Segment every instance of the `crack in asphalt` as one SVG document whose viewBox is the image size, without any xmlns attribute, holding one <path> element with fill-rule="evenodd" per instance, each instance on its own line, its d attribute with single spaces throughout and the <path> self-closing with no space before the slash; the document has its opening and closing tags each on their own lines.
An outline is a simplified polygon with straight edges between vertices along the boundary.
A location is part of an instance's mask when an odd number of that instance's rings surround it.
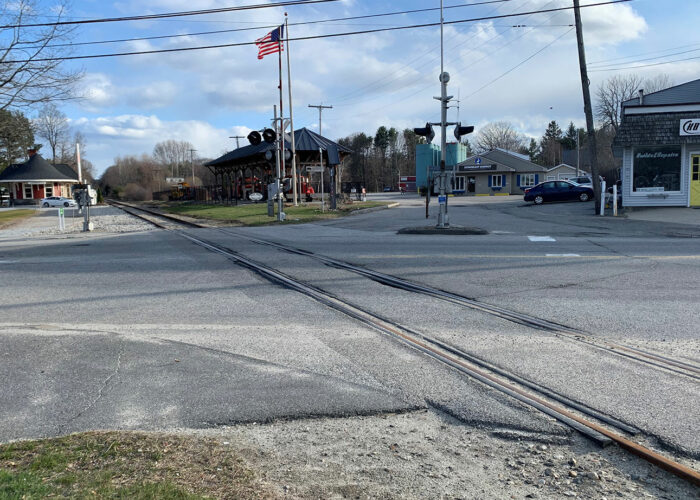
<svg viewBox="0 0 700 500">
<path fill-rule="evenodd" d="M 68 419 L 65 423 L 59 426 L 59 432 L 62 433 L 68 425 L 93 408 L 102 398 L 106 389 L 114 377 L 118 376 L 122 363 L 122 359 L 125 349 L 125 344 L 123 340 L 120 340 L 120 345 L 119 352 L 117 356 L 116 365 L 110 374 L 103 380 L 95 398 L 76 414 Z"/>
</svg>

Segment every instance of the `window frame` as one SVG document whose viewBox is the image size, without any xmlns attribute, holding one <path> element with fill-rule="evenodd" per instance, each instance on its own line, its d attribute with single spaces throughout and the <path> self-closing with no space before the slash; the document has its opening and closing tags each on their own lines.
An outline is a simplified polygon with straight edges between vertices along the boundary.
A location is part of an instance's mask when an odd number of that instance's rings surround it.
<svg viewBox="0 0 700 500">
<path fill-rule="evenodd" d="M 531 173 L 528 173 L 524 174 L 520 174 L 520 187 L 527 188 L 533 187 L 536 185 L 535 180 L 535 175 L 537 174 Z M 526 183 L 525 181 L 526 177 L 530 182 Z"/>
<path fill-rule="evenodd" d="M 54 188 L 53 183 L 45 183 L 44 188 L 44 197 L 46 198 L 53 197 L 54 195 Z"/>
<path fill-rule="evenodd" d="M 23 193 L 24 199 L 34 199 L 33 196 L 33 185 L 29 183 L 24 183 L 23 186 Z M 27 192 L 29 192 L 29 196 L 27 196 Z"/>
<path fill-rule="evenodd" d="M 667 145 L 638 145 L 631 148 L 630 182 L 631 194 L 633 196 L 647 197 L 649 195 L 664 193 L 665 194 L 681 194 L 683 191 L 683 146 L 680 144 L 671 144 Z M 678 148 L 679 158 L 679 170 L 678 174 L 679 182 L 679 190 L 667 191 L 665 189 L 662 191 L 638 191 L 635 187 L 635 178 L 636 156 L 638 150 L 660 149 L 662 148 Z"/>
<path fill-rule="evenodd" d="M 492 174 L 491 177 L 491 187 L 494 188 L 502 188 L 503 186 L 503 175 L 501 174 Z M 498 185 L 496 182 L 497 179 Z"/>
</svg>

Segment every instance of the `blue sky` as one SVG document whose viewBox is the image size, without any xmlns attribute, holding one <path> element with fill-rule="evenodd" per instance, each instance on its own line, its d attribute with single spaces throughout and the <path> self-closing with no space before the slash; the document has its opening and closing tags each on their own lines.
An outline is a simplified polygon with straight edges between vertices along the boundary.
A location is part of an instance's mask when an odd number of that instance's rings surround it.
<svg viewBox="0 0 700 500">
<path fill-rule="evenodd" d="M 253 45 L 178 53 L 84 60 L 68 64 L 86 71 L 81 86 L 85 99 L 62 107 L 73 127 L 87 136 L 87 156 L 100 174 L 117 156 L 150 154 L 158 141 L 171 139 L 191 141 L 201 157 L 215 157 L 236 146 L 232 136 L 269 125 L 273 105 L 278 102 L 276 55 L 259 61 Z M 571 121 L 584 125 L 579 72 L 572 11 L 450 25 L 445 28 L 445 69 L 452 75 L 448 92 L 460 98 L 460 107 L 450 109 L 449 119 L 479 126 L 497 120 L 509 121 L 526 136 L 540 137 L 549 120 L 557 120 L 563 128 Z M 356 132 L 374 133 L 379 125 L 409 128 L 439 119 L 439 104 L 432 97 L 439 94 L 439 27 L 292 42 L 291 49 L 295 126 L 318 130 L 318 112 L 308 104 L 333 105 L 323 116 L 323 134 L 334 139 Z M 607 77 L 617 74 L 636 73 L 642 76 L 669 75 L 675 84 L 700 78 L 700 59 L 634 69 L 634 60 L 658 57 L 638 64 L 700 56 L 700 36 L 696 35 L 700 4 L 697 0 L 636 0 L 629 3 L 583 9 L 584 35 L 591 69 L 609 67 L 615 69 L 590 72 L 592 91 Z M 78 42 L 170 35 L 266 26 L 284 22 L 284 9 L 268 9 L 162 20 L 83 25 L 74 41 Z M 97 18 L 269 3 L 265 0 L 123 0 L 119 2 L 73 0 L 71 18 Z M 343 0 L 321 4 L 287 7 L 290 23 L 312 21 L 440 6 L 438 0 L 395 1 Z M 262 37 L 268 28 L 217 34 L 75 47 L 75 55 L 245 42 Z M 395 16 L 291 26 L 290 37 L 307 36 L 440 21 L 438 11 Z M 445 10 L 446 21 L 529 11 L 571 5 L 571 0 L 514 0 Z M 445 0 L 445 6 L 467 5 L 476 1 Z M 682 51 L 693 51 L 673 56 L 657 57 Z"/>
</svg>

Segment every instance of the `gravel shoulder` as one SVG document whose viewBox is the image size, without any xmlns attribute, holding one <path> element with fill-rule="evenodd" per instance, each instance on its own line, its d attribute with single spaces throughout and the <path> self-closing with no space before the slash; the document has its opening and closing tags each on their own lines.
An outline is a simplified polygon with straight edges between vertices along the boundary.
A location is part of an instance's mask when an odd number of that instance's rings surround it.
<svg viewBox="0 0 700 500">
<path fill-rule="evenodd" d="M 574 434 L 568 438 L 500 429 L 487 429 L 464 425 L 448 416 L 431 410 L 416 412 L 336 419 L 299 420 L 262 425 L 251 424 L 225 428 L 196 431 L 196 434 L 221 440 L 222 445 L 235 445 L 246 461 L 271 488 L 284 498 L 457 498 L 461 499 L 530 498 L 638 499 L 643 498 L 679 499 L 697 498 L 698 491 L 692 486 L 613 446 L 602 449 Z"/>
</svg>

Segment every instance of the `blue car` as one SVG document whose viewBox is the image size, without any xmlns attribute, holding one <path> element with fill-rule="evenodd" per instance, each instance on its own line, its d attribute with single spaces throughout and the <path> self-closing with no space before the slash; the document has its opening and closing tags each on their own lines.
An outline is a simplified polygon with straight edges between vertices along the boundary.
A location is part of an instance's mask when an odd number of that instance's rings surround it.
<svg viewBox="0 0 700 500">
<path fill-rule="evenodd" d="M 571 201 L 579 200 L 585 202 L 593 199 L 594 195 L 593 191 L 590 187 L 582 186 L 566 181 L 547 181 L 525 190 L 524 200 L 533 202 L 538 205 L 544 202 Z"/>
</svg>

